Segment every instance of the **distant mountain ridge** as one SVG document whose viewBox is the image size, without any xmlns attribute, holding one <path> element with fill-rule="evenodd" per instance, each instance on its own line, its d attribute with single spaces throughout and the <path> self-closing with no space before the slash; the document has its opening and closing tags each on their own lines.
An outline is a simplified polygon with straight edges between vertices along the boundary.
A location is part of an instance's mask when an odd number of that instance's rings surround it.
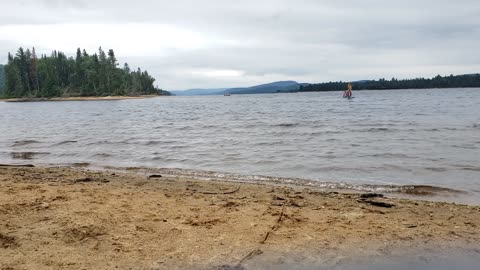
<svg viewBox="0 0 480 270">
<path fill-rule="evenodd" d="M 287 93 L 292 92 L 342 91 L 348 88 L 348 81 L 344 81 L 317 83 L 299 83 L 295 81 L 280 81 L 249 87 L 226 88 L 210 89 L 193 89 L 181 91 L 170 91 L 172 94 L 180 96 L 207 95 L 222 95 L 226 93 L 234 95 L 247 94 Z M 387 80 L 383 79 L 375 80 L 364 80 L 350 81 L 354 90 L 405 89 L 443 88 L 474 87 L 480 87 L 480 73 L 470 73 L 472 74 L 452 75 L 443 77 L 439 75 L 430 79 L 421 78 L 413 79 L 397 79 Z"/>
<path fill-rule="evenodd" d="M 214 89 L 194 89 L 182 90 L 178 90 L 168 91 L 171 93 L 178 96 L 185 96 L 204 95 L 216 95 L 221 92 L 225 91 L 228 88 L 216 88 Z"/>
<path fill-rule="evenodd" d="M 178 96 L 208 95 L 222 95 L 226 93 L 237 95 L 244 94 L 255 94 L 278 93 L 282 93 L 295 92 L 299 90 L 302 85 L 309 85 L 307 84 L 301 84 L 295 81 L 280 81 L 276 82 L 249 87 L 226 88 L 212 89 L 192 89 L 181 91 L 169 91 Z"/>
</svg>

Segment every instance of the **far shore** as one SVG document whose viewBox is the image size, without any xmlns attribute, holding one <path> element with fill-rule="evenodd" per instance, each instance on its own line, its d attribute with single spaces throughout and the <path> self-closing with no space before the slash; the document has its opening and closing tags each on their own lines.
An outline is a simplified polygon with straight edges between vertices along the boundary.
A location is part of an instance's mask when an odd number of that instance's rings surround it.
<svg viewBox="0 0 480 270">
<path fill-rule="evenodd" d="M 158 97 L 161 95 L 141 95 L 139 96 L 98 96 L 76 97 L 63 97 L 41 98 L 22 98 L 4 99 L 0 99 L 0 101 L 11 102 L 33 102 L 56 101 L 90 101 L 113 100 L 119 100 L 138 99 L 142 99 Z"/>
<path fill-rule="evenodd" d="M 320 269 L 333 268 L 359 260 L 374 263 L 393 256 L 420 256 L 424 260 L 429 260 L 429 252 L 439 252 L 448 256 L 455 250 L 474 256 L 480 255 L 480 207 L 446 203 L 387 198 L 380 194 L 353 194 L 321 191 L 311 188 L 189 179 L 183 176 L 163 175 L 133 170 L 92 171 L 86 168 L 0 165 L 0 269 L 224 269 Z"/>
</svg>

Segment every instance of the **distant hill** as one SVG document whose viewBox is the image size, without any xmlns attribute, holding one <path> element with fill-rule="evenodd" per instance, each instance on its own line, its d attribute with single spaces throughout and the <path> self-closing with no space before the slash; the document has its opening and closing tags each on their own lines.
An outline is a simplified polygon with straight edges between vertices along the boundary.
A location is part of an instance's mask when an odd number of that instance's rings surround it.
<svg viewBox="0 0 480 270">
<path fill-rule="evenodd" d="M 294 81 L 281 81 L 279 82 L 275 82 L 251 87 L 243 88 L 235 88 L 227 89 L 226 92 L 233 94 L 257 94 L 274 93 L 278 93 L 295 92 L 300 89 L 300 84 Z"/>
<path fill-rule="evenodd" d="M 255 94 L 278 93 L 282 93 L 295 92 L 300 89 L 301 85 L 305 86 L 309 84 L 300 84 L 294 81 L 281 81 L 265 84 L 249 87 L 230 88 L 212 89 L 193 89 L 182 91 L 169 91 L 172 93 L 179 96 L 205 95 L 222 95 L 225 93 L 236 95 L 243 94 Z"/>
<path fill-rule="evenodd" d="M 186 96 L 205 95 L 217 95 L 221 92 L 225 91 L 228 88 L 218 88 L 216 89 L 194 89 L 182 90 L 178 90 L 168 91 L 171 93 L 177 96 Z"/>
</svg>

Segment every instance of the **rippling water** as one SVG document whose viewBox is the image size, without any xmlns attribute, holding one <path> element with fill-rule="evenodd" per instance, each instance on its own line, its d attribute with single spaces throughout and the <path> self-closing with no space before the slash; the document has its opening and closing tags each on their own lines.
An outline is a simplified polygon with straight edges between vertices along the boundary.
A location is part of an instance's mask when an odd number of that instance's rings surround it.
<svg viewBox="0 0 480 270">
<path fill-rule="evenodd" d="M 342 182 L 360 185 L 432 185 L 466 191 L 480 202 L 480 89 L 444 89 L 430 90 L 364 91 L 355 93 L 356 99 L 344 100 L 339 92 L 260 95 L 189 97 L 163 97 L 141 100 L 73 102 L 0 103 L 0 162 L 46 164 L 85 163 L 102 166 L 173 168 L 227 172 L 245 175 L 259 175 L 309 179 L 317 181 Z"/>
</svg>

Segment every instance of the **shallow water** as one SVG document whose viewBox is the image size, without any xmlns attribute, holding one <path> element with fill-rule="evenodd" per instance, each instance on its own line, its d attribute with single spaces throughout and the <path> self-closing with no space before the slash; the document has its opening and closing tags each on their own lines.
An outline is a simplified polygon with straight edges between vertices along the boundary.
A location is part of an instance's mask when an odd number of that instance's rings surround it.
<svg viewBox="0 0 480 270">
<path fill-rule="evenodd" d="M 0 163 L 64 164 L 69 163 L 87 163 L 97 166 L 176 168 L 234 173 L 244 175 L 260 175 L 289 178 L 298 178 L 337 183 L 348 183 L 356 186 L 369 185 L 427 185 L 451 188 L 468 192 L 461 200 L 480 204 L 480 89 L 443 89 L 430 90 L 363 91 L 355 93 L 356 99 L 344 100 L 339 92 L 260 95 L 185 97 L 164 97 L 141 100 L 72 102 L 0 103 Z"/>
<path fill-rule="evenodd" d="M 381 259 L 377 258 L 368 258 L 370 262 L 362 261 L 358 261 L 353 258 L 339 258 L 333 266 L 332 263 L 304 263 L 305 259 L 291 259 L 287 257 L 282 257 L 283 264 L 272 265 L 271 263 L 261 263 L 253 262 L 251 267 L 225 268 L 223 269 L 232 269 L 241 270 L 256 269 L 261 270 L 265 269 L 286 270 L 386 270 L 384 269 L 394 270 L 478 270 L 480 266 L 479 254 L 459 255 L 442 256 L 430 255 L 425 256 L 420 254 L 417 256 L 407 256 L 401 257 L 381 256 Z M 464 251 L 464 253 L 469 253 Z"/>
</svg>

